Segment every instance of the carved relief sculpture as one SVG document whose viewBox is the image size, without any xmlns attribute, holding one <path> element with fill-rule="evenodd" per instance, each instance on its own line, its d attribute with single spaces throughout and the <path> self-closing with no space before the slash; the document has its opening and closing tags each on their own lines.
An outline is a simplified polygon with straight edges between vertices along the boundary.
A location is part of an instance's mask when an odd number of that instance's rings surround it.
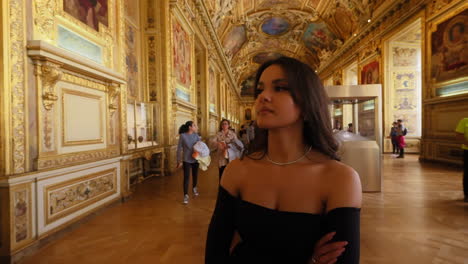
<svg viewBox="0 0 468 264">
<path fill-rule="evenodd" d="M 55 90 L 55 86 L 57 82 L 61 80 L 62 72 L 59 65 L 57 64 L 44 61 L 36 61 L 35 66 L 35 74 L 38 79 L 38 84 L 41 83 L 41 89 L 39 89 L 42 93 L 42 97 L 44 108 L 49 111 L 53 106 L 54 102 L 58 100 Z"/>
<path fill-rule="evenodd" d="M 108 85 L 108 90 L 109 108 L 112 115 L 118 107 L 118 96 L 120 93 L 120 85 L 115 83 L 112 83 Z"/>
</svg>

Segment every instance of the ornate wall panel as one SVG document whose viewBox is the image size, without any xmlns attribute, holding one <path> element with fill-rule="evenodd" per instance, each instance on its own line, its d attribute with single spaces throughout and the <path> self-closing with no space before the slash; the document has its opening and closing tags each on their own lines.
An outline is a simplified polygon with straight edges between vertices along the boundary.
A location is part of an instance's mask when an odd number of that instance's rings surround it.
<svg viewBox="0 0 468 264">
<path fill-rule="evenodd" d="M 428 160 L 439 160 L 441 161 L 460 164 L 462 157 L 461 145 L 455 142 L 454 141 L 455 135 L 454 131 L 459 120 L 467 116 L 468 116 L 468 104 L 466 104 L 468 99 L 466 97 L 453 98 L 440 102 L 426 102 L 424 106 L 424 120 L 425 128 L 423 134 L 422 148 L 423 148 L 422 158 Z"/>
<path fill-rule="evenodd" d="M 61 101 L 57 108 L 58 112 L 57 117 L 59 121 L 58 126 L 60 127 L 58 133 L 59 135 L 58 154 L 92 150 L 97 149 L 103 149 L 107 147 L 107 121 L 106 100 L 105 92 L 97 91 L 66 83 L 58 83 L 58 93 Z"/>
<path fill-rule="evenodd" d="M 76 56 L 42 41 L 29 41 L 28 46 L 28 54 L 32 59 L 35 71 L 35 82 L 38 89 L 37 103 L 38 111 L 38 147 L 39 151 L 36 165 L 36 169 L 42 169 L 68 165 L 75 163 L 88 162 L 98 159 L 109 158 L 120 154 L 120 147 L 116 144 L 119 138 L 120 104 L 121 85 L 123 76 L 109 69 L 89 61 L 76 60 Z"/>
<path fill-rule="evenodd" d="M 117 200 L 120 196 L 120 160 L 109 161 L 106 165 L 98 165 L 90 166 L 93 164 L 86 165 L 86 169 L 72 169 L 65 171 L 52 171 L 40 175 L 37 184 L 37 191 L 38 229 L 39 236 L 43 236 L 47 233 L 87 214 L 111 201 Z"/>
<path fill-rule="evenodd" d="M 20 248 L 28 244 L 35 239 L 35 231 L 33 227 L 35 220 L 34 216 L 35 210 L 34 198 L 35 193 L 33 192 L 32 183 L 25 183 L 12 186 L 10 189 L 11 230 L 11 244 L 13 250 Z"/>
<path fill-rule="evenodd" d="M 72 180 L 57 184 L 52 185 L 45 187 L 45 197 L 47 213 L 46 214 L 46 223 L 48 224 L 58 219 L 70 214 L 99 200 L 116 193 L 117 177 L 115 168 L 85 176 Z"/>
</svg>

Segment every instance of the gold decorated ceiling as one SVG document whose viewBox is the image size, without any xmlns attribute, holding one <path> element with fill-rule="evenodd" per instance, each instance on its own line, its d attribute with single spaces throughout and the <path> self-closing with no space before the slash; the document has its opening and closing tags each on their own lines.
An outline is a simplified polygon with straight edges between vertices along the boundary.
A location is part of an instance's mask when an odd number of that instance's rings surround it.
<svg viewBox="0 0 468 264">
<path fill-rule="evenodd" d="M 206 4 L 219 38 L 223 45 L 227 56 L 230 61 L 233 72 L 242 96 L 251 96 L 253 91 L 251 85 L 252 81 L 251 77 L 260 64 L 267 59 L 282 55 L 298 58 L 315 68 L 331 57 L 332 53 L 361 29 L 378 12 L 383 9 L 383 5 L 393 1 L 373 0 L 209 0 Z"/>
</svg>

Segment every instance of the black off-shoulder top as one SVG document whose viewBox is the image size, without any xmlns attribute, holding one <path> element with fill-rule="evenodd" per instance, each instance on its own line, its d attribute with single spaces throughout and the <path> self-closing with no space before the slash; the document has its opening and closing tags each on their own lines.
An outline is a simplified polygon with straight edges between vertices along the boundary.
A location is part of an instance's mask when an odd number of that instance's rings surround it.
<svg viewBox="0 0 468 264">
<path fill-rule="evenodd" d="M 331 231 L 337 232 L 332 241 L 348 241 L 345 252 L 338 259 L 337 263 L 355 264 L 359 263 L 360 237 L 360 208 L 345 207 L 333 209 L 326 214 L 316 214 L 280 211 L 254 204 L 233 196 L 220 185 L 215 209 L 209 227 L 206 244 L 205 259 L 205 264 L 271 263 L 306 264 L 312 257 L 314 246 L 321 237 Z M 230 248 L 235 230 L 239 233 L 241 240 L 231 252 Z"/>
</svg>

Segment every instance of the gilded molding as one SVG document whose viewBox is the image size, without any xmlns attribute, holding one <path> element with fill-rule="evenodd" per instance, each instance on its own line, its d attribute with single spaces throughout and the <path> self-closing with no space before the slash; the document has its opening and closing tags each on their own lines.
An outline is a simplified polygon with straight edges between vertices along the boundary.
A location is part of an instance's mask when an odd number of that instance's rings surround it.
<svg viewBox="0 0 468 264">
<path fill-rule="evenodd" d="M 84 152 L 80 152 L 63 155 L 55 156 L 39 157 L 37 166 L 39 170 L 43 169 L 47 169 L 66 166 L 81 163 L 95 161 L 97 160 L 106 159 L 118 156 L 120 152 L 118 148 L 114 148 L 112 149 L 96 150 Z"/>
<path fill-rule="evenodd" d="M 347 40 L 338 50 L 333 53 L 332 59 L 323 62 L 317 70 L 322 75 L 327 75 L 335 69 L 342 66 L 342 62 L 347 60 L 346 58 L 360 52 L 366 47 L 359 45 L 361 43 L 367 43 L 376 40 L 392 30 L 412 16 L 422 8 L 426 1 L 424 0 L 395 0 L 387 9 L 378 16 L 372 19 L 372 22 L 363 27 L 358 35 Z M 400 12 L 404 9 L 407 12 Z"/>
<path fill-rule="evenodd" d="M 25 106 L 26 108 L 26 93 L 25 91 L 26 85 L 25 50 L 26 43 L 25 36 L 25 26 L 24 22 L 26 21 L 24 13 L 25 9 L 23 0 L 9 0 L 10 32 L 10 65 L 11 103 L 12 107 L 11 112 L 12 127 L 11 136 L 12 140 L 13 174 L 17 174 L 25 172 L 26 162 L 26 138 L 27 136 L 25 131 L 26 119 Z"/>
<path fill-rule="evenodd" d="M 431 0 L 429 4 L 428 3 L 428 7 L 429 13 L 428 11 L 429 16 L 431 16 L 437 13 L 443 9 L 445 9 L 455 0 Z"/>
<path fill-rule="evenodd" d="M 150 35 L 147 40 L 148 62 L 148 87 L 150 99 L 150 101 L 157 101 L 157 77 L 156 56 L 156 36 L 154 35 Z"/>
<path fill-rule="evenodd" d="M 56 7 L 56 0 L 37 0 L 33 1 L 34 5 L 35 14 L 34 23 L 36 27 L 39 32 L 40 36 L 37 36 L 37 39 L 44 39 L 48 41 L 55 41 L 55 36 L 56 24 L 54 19 Z"/>
<path fill-rule="evenodd" d="M 94 79 L 88 78 L 79 74 L 73 72 L 65 71 L 64 70 L 62 77 L 62 81 L 63 81 L 71 83 L 89 88 L 94 89 L 101 91 L 107 91 L 107 85 L 103 82 L 99 82 Z"/>
<path fill-rule="evenodd" d="M 146 2 L 148 2 L 147 15 L 147 28 L 150 29 L 154 29 L 155 27 L 155 2 L 154 0 L 150 0 Z"/>
<path fill-rule="evenodd" d="M 110 83 L 108 86 L 107 93 L 108 91 L 109 110 L 110 108 L 111 116 L 118 108 L 118 103 L 117 99 L 119 94 L 120 94 L 120 85 L 116 83 Z"/>
<path fill-rule="evenodd" d="M 55 86 L 57 82 L 61 80 L 62 74 L 62 70 L 60 69 L 61 65 L 56 64 L 45 61 L 43 62 L 35 62 L 35 70 L 34 72 L 38 80 L 37 84 L 41 84 L 40 90 L 42 90 L 42 97 L 44 108 L 47 110 L 51 110 L 53 106 L 54 102 L 58 100 L 55 90 Z"/>
</svg>

